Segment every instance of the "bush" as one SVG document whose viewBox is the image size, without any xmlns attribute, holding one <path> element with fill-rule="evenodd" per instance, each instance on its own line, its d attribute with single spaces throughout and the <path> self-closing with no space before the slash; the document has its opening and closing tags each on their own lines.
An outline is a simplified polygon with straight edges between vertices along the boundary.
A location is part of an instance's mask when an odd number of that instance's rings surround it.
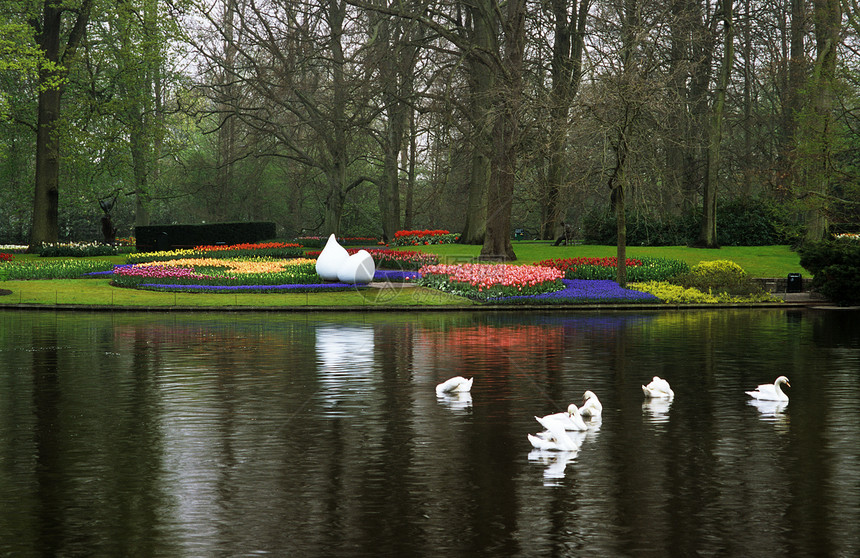
<svg viewBox="0 0 860 558">
<path fill-rule="evenodd" d="M 813 274 L 812 287 L 835 303 L 843 306 L 852 305 L 860 303 L 860 243 L 847 239 L 804 244 L 800 249 L 800 265 Z"/>
<path fill-rule="evenodd" d="M 689 272 L 678 275 L 671 279 L 671 283 L 687 288 L 693 288 L 706 293 L 724 293 L 730 295 L 746 295 L 763 292 L 761 287 L 752 281 L 748 274 L 737 264 L 728 260 L 714 260 L 700 263 L 692 267 Z"/>
<path fill-rule="evenodd" d="M 235 223 L 191 224 L 142 226 L 135 227 L 135 235 L 137 246 L 137 250 L 141 252 L 148 251 L 190 248 L 201 245 L 253 243 L 276 237 L 276 224 L 272 222 L 237 222 Z"/>
</svg>

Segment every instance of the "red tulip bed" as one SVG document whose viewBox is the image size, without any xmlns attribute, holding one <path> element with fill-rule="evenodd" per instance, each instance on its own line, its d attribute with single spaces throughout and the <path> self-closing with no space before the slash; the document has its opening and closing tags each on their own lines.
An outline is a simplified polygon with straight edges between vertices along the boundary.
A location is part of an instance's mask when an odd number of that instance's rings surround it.
<svg viewBox="0 0 860 558">
<path fill-rule="evenodd" d="M 449 244 L 457 242 L 459 235 L 446 230 L 402 230 L 396 232 L 394 237 L 389 244 L 392 246 L 415 246 L 441 244 Z"/>
</svg>

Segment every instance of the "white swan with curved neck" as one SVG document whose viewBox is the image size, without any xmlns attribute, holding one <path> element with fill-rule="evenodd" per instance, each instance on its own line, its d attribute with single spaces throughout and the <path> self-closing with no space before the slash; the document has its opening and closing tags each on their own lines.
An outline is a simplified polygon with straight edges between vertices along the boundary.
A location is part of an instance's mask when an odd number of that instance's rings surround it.
<svg viewBox="0 0 860 558">
<path fill-rule="evenodd" d="M 668 399 L 670 400 L 674 398 L 674 392 L 670 387 L 668 381 L 657 376 L 654 376 L 651 382 L 646 386 L 643 385 L 642 388 L 644 395 L 649 398 L 662 399 Z"/>
<path fill-rule="evenodd" d="M 592 418 L 600 418 L 602 414 L 602 404 L 594 393 L 590 390 L 583 393 L 583 404 L 579 411 L 583 417 Z"/>
<path fill-rule="evenodd" d="M 773 384 L 766 384 L 758 385 L 755 391 L 746 391 L 745 393 L 754 398 L 759 400 L 770 401 L 776 401 L 787 402 L 789 398 L 781 389 L 781 385 L 784 384 L 788 387 L 790 387 L 789 379 L 785 376 L 779 376 L 774 382 Z"/>
</svg>

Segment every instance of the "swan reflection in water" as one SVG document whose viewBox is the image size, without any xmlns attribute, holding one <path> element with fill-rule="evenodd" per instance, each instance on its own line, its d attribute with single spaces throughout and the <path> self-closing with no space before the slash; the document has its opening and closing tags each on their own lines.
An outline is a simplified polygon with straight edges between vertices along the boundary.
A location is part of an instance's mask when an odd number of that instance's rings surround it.
<svg viewBox="0 0 860 558">
<path fill-rule="evenodd" d="M 453 392 L 451 393 L 437 394 L 437 402 L 454 411 L 466 411 L 471 409 L 473 402 L 471 392 Z"/>
<path fill-rule="evenodd" d="M 655 424 L 668 422 L 670 408 L 672 404 L 672 400 L 668 399 L 646 399 L 642 405 L 642 410 L 648 421 Z"/>
<path fill-rule="evenodd" d="M 749 405 L 757 409 L 759 413 L 759 417 L 762 421 L 774 423 L 780 431 L 786 431 L 789 424 L 789 416 L 783 412 L 788 408 L 788 401 L 772 401 L 753 399 L 748 401 Z"/>
<path fill-rule="evenodd" d="M 568 464 L 577 458 L 580 450 L 578 449 L 570 451 L 555 451 L 534 449 L 528 455 L 529 462 L 536 462 L 545 466 L 543 473 L 544 483 L 545 486 L 554 486 L 559 484 L 559 481 L 565 477 L 565 471 Z"/>
<path fill-rule="evenodd" d="M 602 423 L 599 418 L 588 422 L 588 429 L 584 431 L 563 431 L 570 444 L 568 449 L 561 450 L 557 449 L 545 449 L 539 441 L 553 436 L 552 432 L 548 431 L 539 433 L 535 436 L 528 435 L 534 448 L 528 455 L 528 461 L 544 465 L 543 476 L 545 486 L 556 486 L 565 476 L 567 465 L 577 458 L 585 441 L 595 439 Z M 532 441 L 533 437 L 539 440 Z M 541 418 L 536 417 L 540 423 Z"/>
</svg>

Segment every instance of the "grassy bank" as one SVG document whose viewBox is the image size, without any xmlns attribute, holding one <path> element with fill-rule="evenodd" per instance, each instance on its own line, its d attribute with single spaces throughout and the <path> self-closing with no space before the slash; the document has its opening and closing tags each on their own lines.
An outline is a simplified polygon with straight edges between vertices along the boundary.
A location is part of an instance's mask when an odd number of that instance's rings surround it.
<svg viewBox="0 0 860 558">
<path fill-rule="evenodd" d="M 366 288 L 342 292 L 296 293 L 185 293 L 148 291 L 111 287 L 109 279 L 75 279 L 71 280 L 44 280 L 0 282 L 0 289 L 10 290 L 12 294 L 0 297 L 0 304 L 68 305 L 166 308 L 175 307 L 251 307 L 356 306 L 425 306 L 474 305 L 471 300 L 420 287 L 400 288 L 394 285 L 382 288 Z"/>
</svg>

